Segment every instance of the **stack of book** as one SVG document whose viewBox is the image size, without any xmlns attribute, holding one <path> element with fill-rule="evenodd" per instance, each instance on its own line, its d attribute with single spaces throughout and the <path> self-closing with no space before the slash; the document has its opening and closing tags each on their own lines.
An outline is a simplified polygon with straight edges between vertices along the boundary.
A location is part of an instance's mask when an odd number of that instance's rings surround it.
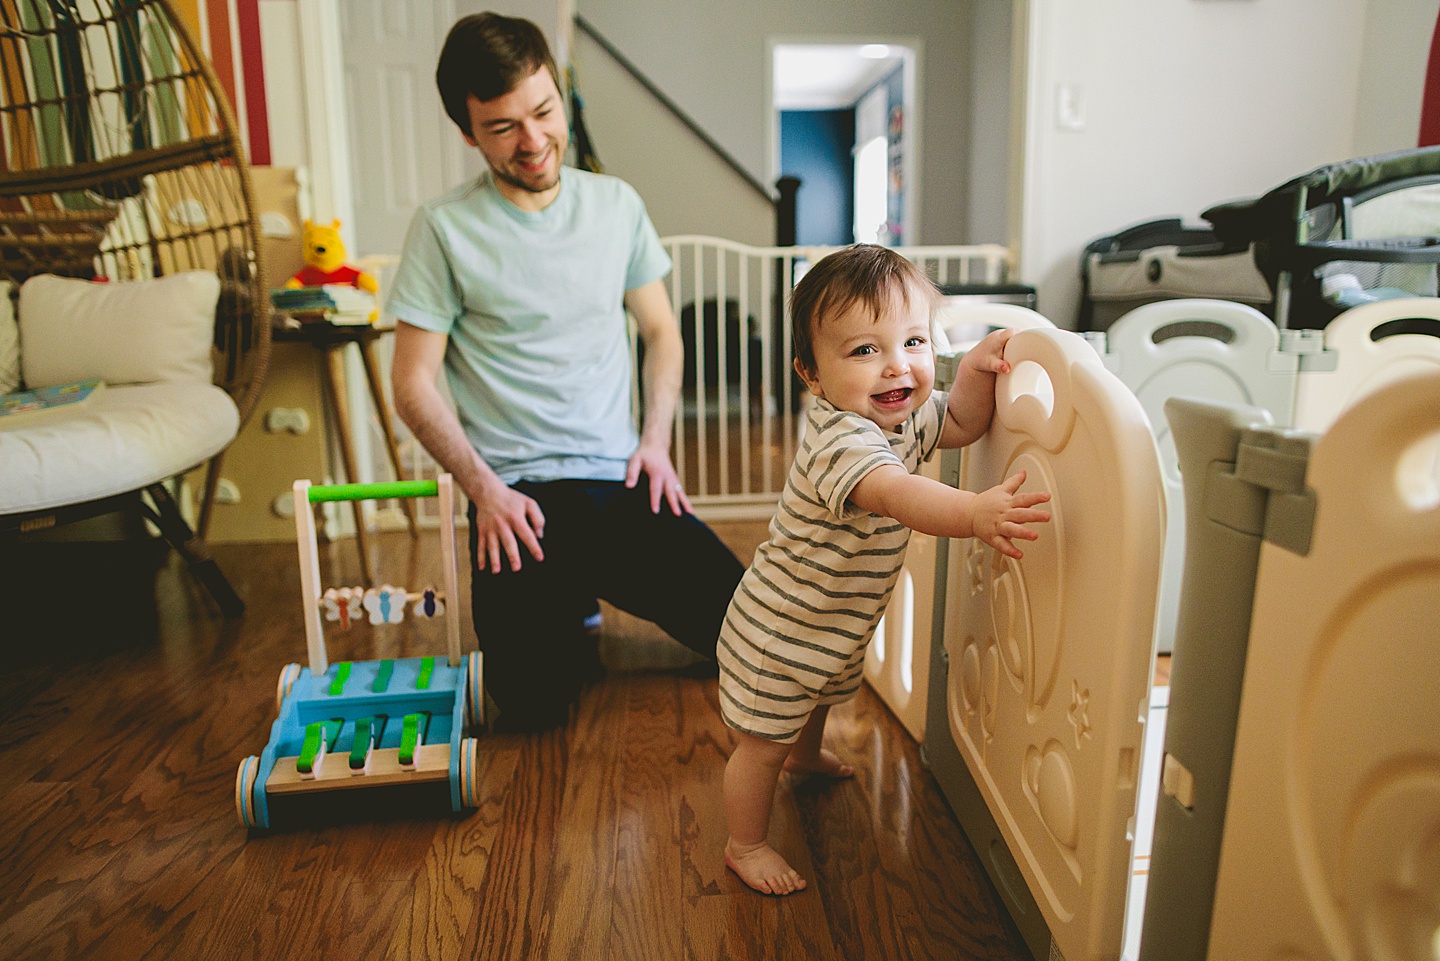
<svg viewBox="0 0 1440 961">
<path fill-rule="evenodd" d="M 336 325 L 362 325 L 372 323 L 378 310 L 375 295 L 350 285 L 328 284 L 330 285 L 272 289 L 271 298 L 274 308 L 302 321 L 322 320 Z"/>
</svg>

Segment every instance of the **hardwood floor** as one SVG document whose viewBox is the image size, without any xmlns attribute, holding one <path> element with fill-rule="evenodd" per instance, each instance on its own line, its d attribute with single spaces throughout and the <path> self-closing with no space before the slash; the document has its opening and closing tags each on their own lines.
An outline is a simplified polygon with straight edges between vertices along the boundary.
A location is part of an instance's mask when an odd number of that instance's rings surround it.
<svg viewBox="0 0 1440 961">
<path fill-rule="evenodd" d="M 733 741 L 717 712 L 715 683 L 674 671 L 693 656 L 648 625 L 607 607 L 602 652 L 609 672 L 585 691 L 567 728 L 541 735 L 482 735 L 481 806 L 467 816 L 451 815 L 447 799 L 415 789 L 296 798 L 273 833 L 247 835 L 234 813 L 235 768 L 267 742 L 279 669 L 304 657 L 295 548 L 290 544 L 217 546 L 216 557 L 250 608 L 239 621 L 220 620 L 175 558 L 130 545 L 0 545 L 17 591 L 0 630 L 7 665 L 0 679 L 0 956 L 13 959 L 445 958 L 708 959 L 1023 959 L 1028 956 L 912 741 L 869 689 L 832 716 L 831 745 L 857 765 L 857 777 L 841 784 L 781 783 L 772 840 L 812 882 L 807 891 L 781 899 L 754 894 L 724 869 L 720 778 Z M 331 660 L 410 656 L 443 650 L 441 624 L 408 619 L 401 625 L 328 634 Z M 427 584 L 439 566 L 433 535 L 377 537 L 376 576 L 414 588 Z M 322 581 L 329 586 L 360 582 L 352 541 L 322 547 Z M 731 524 L 716 528 L 747 561 L 764 526 Z M 463 636 L 473 646 L 467 602 L 461 604 Z"/>
</svg>

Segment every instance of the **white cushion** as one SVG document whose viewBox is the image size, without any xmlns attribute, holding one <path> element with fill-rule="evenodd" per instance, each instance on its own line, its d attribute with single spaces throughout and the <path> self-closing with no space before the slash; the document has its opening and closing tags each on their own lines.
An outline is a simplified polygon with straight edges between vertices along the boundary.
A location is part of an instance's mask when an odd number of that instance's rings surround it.
<svg viewBox="0 0 1440 961">
<path fill-rule="evenodd" d="M 0 280 L 0 396 L 19 390 L 20 378 L 20 366 L 18 332 L 11 297 L 13 286 L 9 281 Z"/>
<path fill-rule="evenodd" d="M 218 277 L 211 272 L 195 271 L 152 280 L 104 283 L 46 275 L 32 277 L 21 286 L 19 308 L 21 365 L 26 387 L 34 388 L 99 377 L 111 385 L 173 381 L 212 382 L 211 350 L 215 310 L 220 288 Z"/>
<path fill-rule="evenodd" d="M 208 383 L 174 382 L 108 388 L 72 413 L 52 413 L 31 419 L 22 414 L 0 421 L 0 514 L 24 512 L 89 501 L 133 490 L 176 475 L 207 460 L 231 442 L 239 428 L 238 410 L 228 394 Z"/>
</svg>

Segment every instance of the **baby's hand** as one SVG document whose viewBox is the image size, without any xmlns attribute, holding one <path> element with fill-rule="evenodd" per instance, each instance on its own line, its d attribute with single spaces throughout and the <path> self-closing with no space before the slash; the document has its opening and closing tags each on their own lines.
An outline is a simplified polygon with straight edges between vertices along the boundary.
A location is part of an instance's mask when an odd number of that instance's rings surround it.
<svg viewBox="0 0 1440 961">
<path fill-rule="evenodd" d="M 1009 372 L 1011 366 L 1003 357 L 1005 347 L 1013 333 L 1013 329 L 1003 328 L 988 334 L 963 356 L 962 363 L 970 366 L 976 370 L 999 374 Z"/>
<path fill-rule="evenodd" d="M 1048 492 L 1017 493 L 1025 480 L 1027 474 L 1023 470 L 1008 478 L 1001 484 L 977 495 L 971 506 L 973 535 L 1007 556 L 1019 559 L 1024 555 L 1012 542 L 1013 538 L 1036 540 L 1039 536 L 1038 532 L 1022 525 L 1051 521 L 1050 511 L 1034 509 L 1036 505 L 1046 502 L 1051 498 Z"/>
</svg>

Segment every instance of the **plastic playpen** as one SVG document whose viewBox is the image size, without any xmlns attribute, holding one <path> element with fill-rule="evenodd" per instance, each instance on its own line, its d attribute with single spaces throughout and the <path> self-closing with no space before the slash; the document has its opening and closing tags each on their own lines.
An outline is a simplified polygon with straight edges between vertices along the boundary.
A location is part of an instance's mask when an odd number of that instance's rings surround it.
<svg viewBox="0 0 1440 961">
<path fill-rule="evenodd" d="M 1298 346 L 1245 308 L 1213 301 L 1150 305 L 1112 327 L 1114 353 L 1102 355 L 1066 331 L 1017 333 L 991 434 L 941 468 L 970 489 L 982 489 L 1022 466 L 1052 491 L 1055 520 L 1018 564 L 967 541 L 939 545 L 925 745 L 930 764 L 1036 958 L 1424 957 L 1434 944 L 1433 841 L 1440 818 L 1440 739 L 1433 682 L 1440 639 L 1434 596 L 1440 581 L 1440 340 L 1413 331 L 1440 316 L 1440 300 L 1413 299 L 1354 309 Z M 1174 646 L 1170 688 L 1149 689 L 1157 629 L 1169 617 Z M 1164 536 L 1166 505 L 1185 522 Z M 1168 340 L 1159 333 L 1179 322 L 1190 332 Z M 1195 334 L 1199 319 L 1215 325 L 1214 337 Z M 1166 540 L 1185 545 L 1179 559 L 1166 555 Z M 1183 476 L 1184 500 L 1168 489 Z M 1276 425 L 1283 416 L 1311 432 Z"/>
</svg>

